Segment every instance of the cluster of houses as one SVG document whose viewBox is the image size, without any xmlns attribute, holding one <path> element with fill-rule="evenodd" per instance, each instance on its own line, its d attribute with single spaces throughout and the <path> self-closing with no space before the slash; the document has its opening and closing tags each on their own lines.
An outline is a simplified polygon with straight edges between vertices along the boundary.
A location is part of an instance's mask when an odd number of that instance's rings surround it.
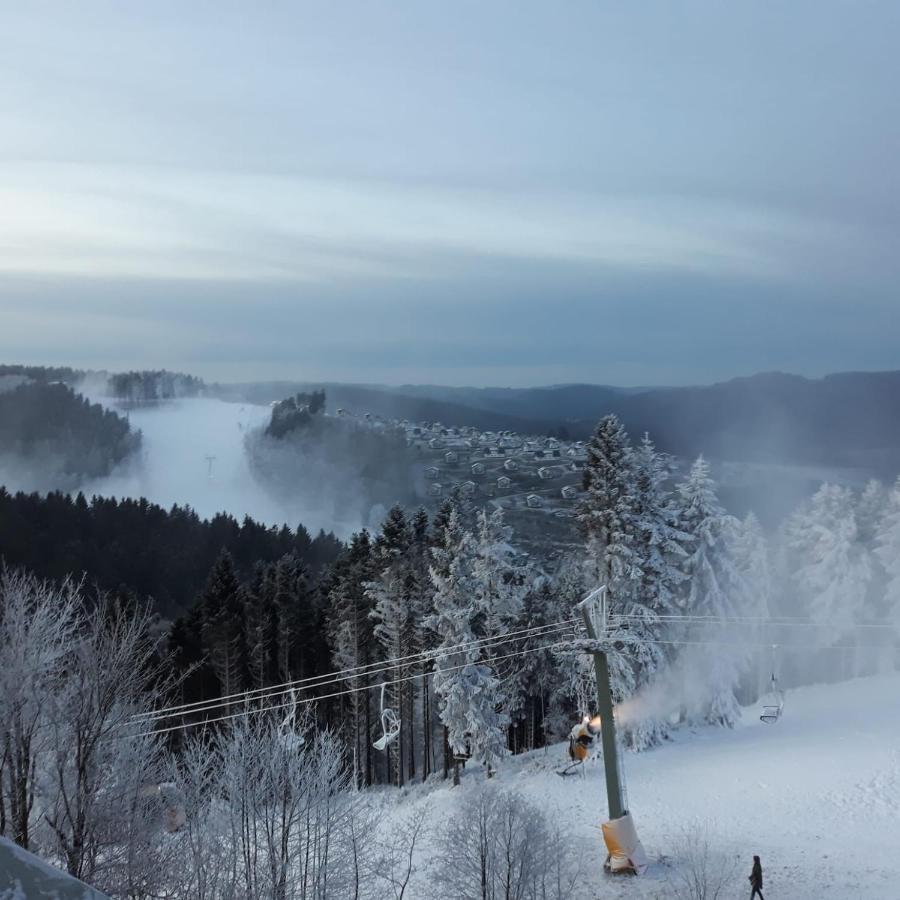
<svg viewBox="0 0 900 900">
<path fill-rule="evenodd" d="M 492 502 L 508 510 L 540 510 L 564 519 L 573 517 L 581 492 L 582 469 L 587 456 L 587 447 L 584 441 L 567 441 L 554 437 L 536 437 L 509 431 L 483 431 L 472 426 L 450 427 L 437 423 L 417 423 L 387 420 L 377 416 L 362 416 L 375 427 L 388 427 L 401 430 L 420 464 L 421 488 L 427 498 L 437 501 L 455 489 L 481 502 Z M 338 415 L 352 415 L 340 409 Z"/>
<path fill-rule="evenodd" d="M 456 487 L 466 494 L 499 501 L 506 507 L 516 506 L 557 511 L 564 515 L 579 495 L 582 467 L 587 454 L 584 442 L 566 442 L 554 437 L 537 438 L 508 431 L 495 432 L 466 427 L 451 428 L 439 424 L 414 424 L 401 422 L 409 444 L 425 462 L 423 472 L 429 496 L 439 497 Z"/>
</svg>

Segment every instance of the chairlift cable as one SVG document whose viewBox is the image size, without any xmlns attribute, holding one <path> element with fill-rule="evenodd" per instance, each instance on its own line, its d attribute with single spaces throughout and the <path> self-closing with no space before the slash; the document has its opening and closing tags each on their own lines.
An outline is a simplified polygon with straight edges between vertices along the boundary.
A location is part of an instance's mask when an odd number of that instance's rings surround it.
<svg viewBox="0 0 900 900">
<path fill-rule="evenodd" d="M 391 658 L 362 666 L 307 678 L 281 685 L 257 689 L 207 701 L 197 701 L 138 714 L 130 718 L 129 722 L 136 724 L 143 722 L 205 712 L 254 700 L 266 701 L 299 689 L 307 691 L 358 678 L 379 675 L 389 671 L 405 668 L 411 664 L 411 660 L 431 661 L 475 649 L 488 650 L 513 641 L 544 637 L 553 637 L 568 630 L 577 621 L 573 619 L 549 625 L 538 626 L 488 638 L 474 640 L 438 650 L 431 650 L 405 657 Z M 395 684 L 401 679 L 392 679 Z M 421 677 L 419 672 L 414 677 Z"/>
<path fill-rule="evenodd" d="M 243 710 L 239 712 L 191 723 L 185 723 L 124 736 L 123 738 L 137 738 L 154 736 L 193 727 L 204 726 L 253 714 L 278 710 L 293 706 L 308 705 L 322 701 L 374 689 L 380 686 L 381 682 L 376 682 L 320 696 L 281 703 L 271 706 Z M 517 651 L 500 656 L 476 661 L 446 668 L 443 672 L 455 671 L 472 666 L 487 665 L 530 653 L 556 649 L 580 644 L 579 641 L 565 641 Z M 423 677 L 421 673 L 395 679 L 393 683 L 397 684 Z M 140 724 L 131 722 L 126 724 Z"/>
<path fill-rule="evenodd" d="M 808 620 L 798 621 L 783 621 L 777 618 L 727 616 L 683 615 L 663 615 L 645 616 L 636 614 L 612 613 L 609 617 L 610 622 L 622 621 L 625 625 L 633 621 L 647 621 L 665 624 L 677 624 L 675 623 L 722 625 L 732 624 L 739 625 L 769 625 L 787 627 L 840 628 L 844 630 L 861 629 L 872 629 L 881 631 L 895 627 L 892 623 L 876 624 L 868 623 L 850 624 L 846 625 Z"/>
</svg>

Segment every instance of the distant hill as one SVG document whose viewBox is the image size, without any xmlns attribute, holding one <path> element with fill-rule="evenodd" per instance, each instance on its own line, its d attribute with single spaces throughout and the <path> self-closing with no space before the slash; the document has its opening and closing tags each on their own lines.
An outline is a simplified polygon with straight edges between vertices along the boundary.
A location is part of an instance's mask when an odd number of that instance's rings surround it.
<svg viewBox="0 0 900 900">
<path fill-rule="evenodd" d="M 259 402 L 279 400 L 291 392 L 325 387 L 331 411 L 342 406 L 358 413 L 369 412 L 387 417 L 544 434 L 563 432 L 574 438 L 587 438 L 600 416 L 617 413 L 634 436 L 649 431 L 661 447 L 679 456 L 692 457 L 702 452 L 711 458 L 752 462 L 781 462 L 862 468 L 892 478 L 900 468 L 900 371 L 868 373 L 842 373 L 815 379 L 780 373 L 766 373 L 705 386 L 665 388 L 624 388 L 580 384 L 533 388 L 473 388 L 287 383 L 215 386 L 224 395 Z"/>
<path fill-rule="evenodd" d="M 321 382 L 267 382 L 256 383 L 213 385 L 208 389 L 210 393 L 223 399 L 257 403 L 270 403 L 279 402 L 289 395 L 316 390 L 326 390 L 328 412 L 333 413 L 340 407 L 361 415 L 366 413 L 390 419 L 436 422 L 452 427 L 466 425 L 493 430 L 510 430 L 526 433 L 550 433 L 557 427 L 556 416 L 545 422 L 496 409 L 491 405 L 480 407 L 446 400 L 439 396 L 429 396 L 426 388 L 396 388 L 374 385 L 356 385 Z M 453 389 L 434 388 L 436 394 Z"/>
</svg>

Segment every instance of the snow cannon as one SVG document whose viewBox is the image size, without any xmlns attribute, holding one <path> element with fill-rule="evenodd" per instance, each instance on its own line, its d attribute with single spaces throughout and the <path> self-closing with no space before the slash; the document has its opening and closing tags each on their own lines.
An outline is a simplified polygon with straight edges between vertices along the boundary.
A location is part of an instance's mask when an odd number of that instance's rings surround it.
<svg viewBox="0 0 900 900">
<path fill-rule="evenodd" d="M 602 824 L 601 828 L 603 837 L 608 853 L 603 869 L 612 874 L 642 874 L 648 864 L 646 854 L 639 839 L 630 812 L 621 817 Z"/>
</svg>

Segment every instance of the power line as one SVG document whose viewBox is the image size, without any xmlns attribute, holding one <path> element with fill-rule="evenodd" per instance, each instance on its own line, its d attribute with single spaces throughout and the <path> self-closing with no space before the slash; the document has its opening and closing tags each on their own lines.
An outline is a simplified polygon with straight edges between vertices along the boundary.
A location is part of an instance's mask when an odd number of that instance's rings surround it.
<svg viewBox="0 0 900 900">
<path fill-rule="evenodd" d="M 543 637 L 552 637 L 569 629 L 576 620 L 572 619 L 553 624 L 523 629 L 494 637 L 474 640 L 438 650 L 431 650 L 405 657 L 398 657 L 321 675 L 283 684 L 230 695 L 226 697 L 167 707 L 133 716 L 130 721 L 136 723 L 143 721 L 173 718 L 177 716 L 206 712 L 254 700 L 264 701 L 299 690 L 306 691 L 357 678 L 377 675 L 390 671 L 408 667 L 412 660 L 431 661 L 475 649 L 486 650 L 514 641 Z M 396 684 L 404 679 L 391 679 Z"/>
</svg>

